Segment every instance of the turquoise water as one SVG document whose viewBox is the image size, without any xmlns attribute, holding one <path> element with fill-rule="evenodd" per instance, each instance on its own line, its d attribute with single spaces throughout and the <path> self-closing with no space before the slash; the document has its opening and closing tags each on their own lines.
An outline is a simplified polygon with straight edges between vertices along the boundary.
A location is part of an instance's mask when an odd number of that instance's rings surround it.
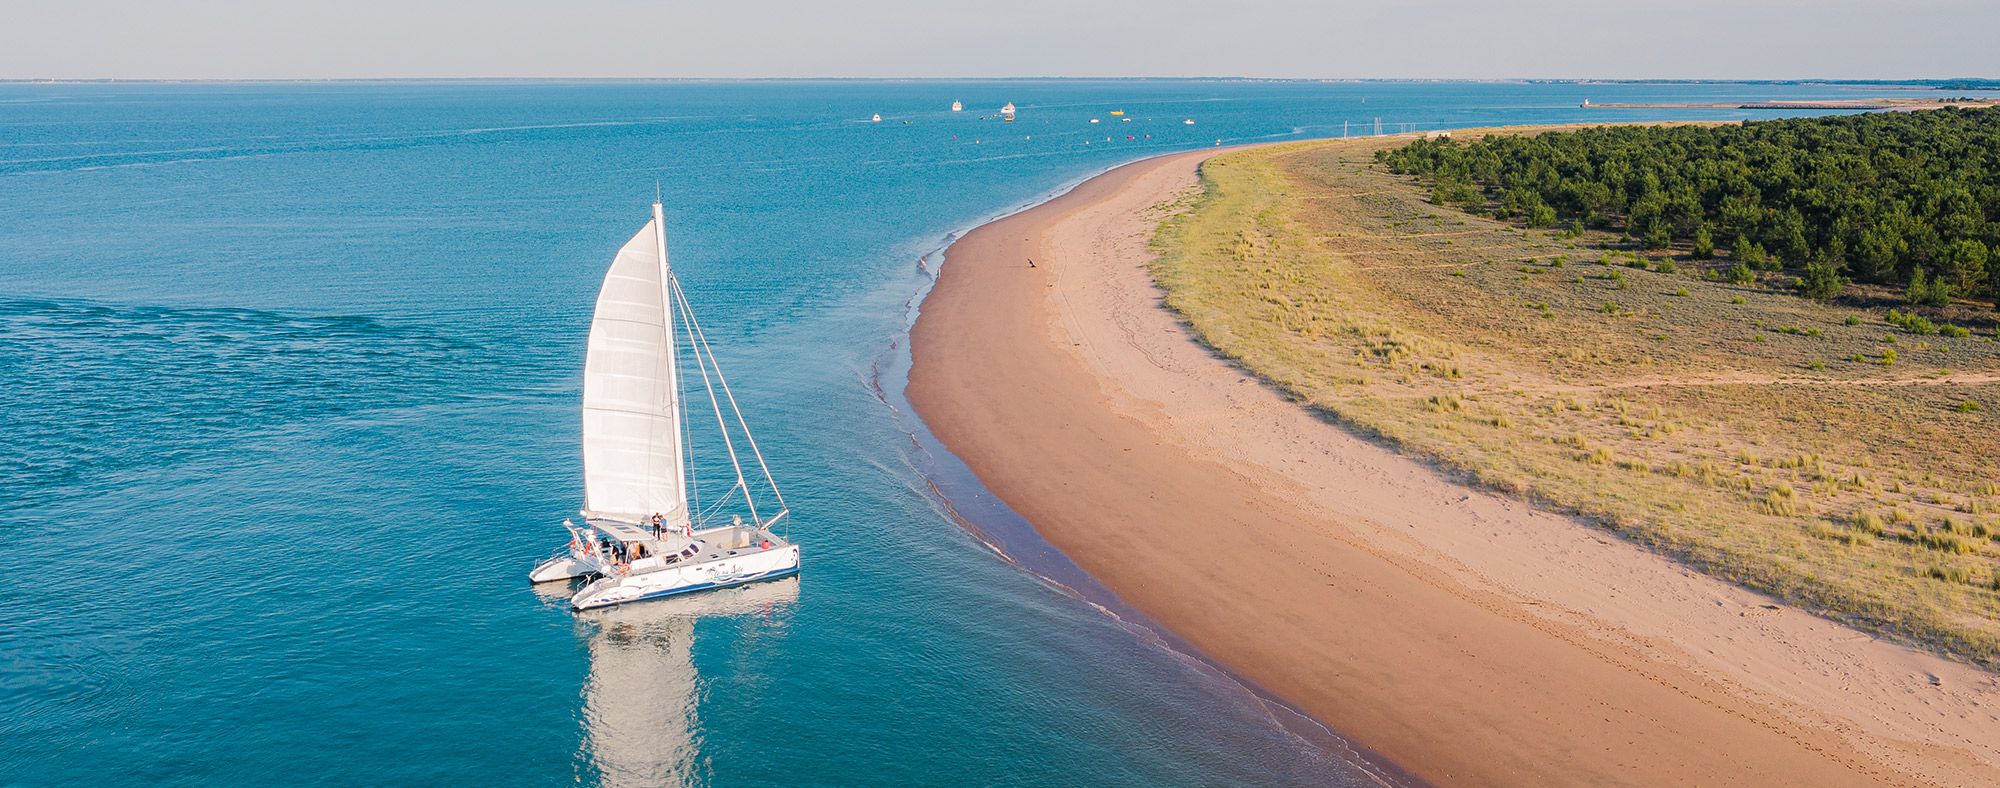
<svg viewBox="0 0 2000 788">
<path fill-rule="evenodd" d="M 1578 102 L 1851 97 L 1832 87 L 1133 82 L 991 82 L 0 85 L 0 604 L 0 785 L 556 785 L 1360 785 L 1388 771 L 1172 647 L 1051 553 L 932 444 L 900 401 L 906 327 L 949 236 L 1120 162 L 1173 149 L 1373 131 L 1373 118 L 1420 128 L 1667 116 L 1668 111 L 1581 111 Z M 558 523 L 579 504 L 578 385 L 590 304 L 613 251 L 646 220 L 656 181 L 665 194 L 673 261 L 790 499 L 807 563 L 800 579 L 580 616 L 525 582 L 524 572 L 565 538 Z M 933 481 L 975 522 L 979 539 L 948 514 Z M 1009 100 L 1022 109 L 1012 125 L 987 118 Z M 1734 109 L 1675 115 L 1746 118 Z"/>
</svg>

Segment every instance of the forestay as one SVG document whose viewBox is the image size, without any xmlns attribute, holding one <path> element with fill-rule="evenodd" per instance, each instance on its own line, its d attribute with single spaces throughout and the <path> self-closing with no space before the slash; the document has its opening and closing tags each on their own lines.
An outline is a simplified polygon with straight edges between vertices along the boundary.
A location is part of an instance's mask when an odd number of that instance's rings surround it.
<svg viewBox="0 0 2000 788">
<path fill-rule="evenodd" d="M 667 297 L 667 270 L 661 217 L 656 206 L 654 219 L 619 250 L 602 286 L 590 331 L 584 375 L 582 440 L 584 455 L 586 509 L 597 515 L 637 521 L 662 513 L 668 526 L 677 528 L 688 519 L 681 462 L 682 454 L 674 323 Z"/>
</svg>

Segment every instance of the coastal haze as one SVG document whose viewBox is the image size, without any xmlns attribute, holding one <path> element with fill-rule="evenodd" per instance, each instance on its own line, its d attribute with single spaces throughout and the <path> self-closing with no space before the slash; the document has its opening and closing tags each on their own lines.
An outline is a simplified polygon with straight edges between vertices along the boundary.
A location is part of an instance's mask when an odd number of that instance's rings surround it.
<svg viewBox="0 0 2000 788">
<path fill-rule="evenodd" d="M 1989 32 L 2000 28 L 2000 6 L 1975 0 L 1886 3 L 1857 0 L 1676 0 L 1639 4 L 1550 0 L 1510 3 L 1440 0 L 1401 3 L 1268 0 L 1235 3 L 1026 0 L 996 10 L 987 6 L 903 0 L 838 5 L 790 0 L 756 4 L 618 1 L 580 4 L 439 0 L 253 4 L 221 0 L 182 0 L 168 3 L 13 3 L 0 34 L 0 79 L 316 79 L 518 77 L 553 78 L 853 78 L 1079 77 L 1423 78 L 1912 79 L 1986 75 L 1994 65 Z"/>
</svg>

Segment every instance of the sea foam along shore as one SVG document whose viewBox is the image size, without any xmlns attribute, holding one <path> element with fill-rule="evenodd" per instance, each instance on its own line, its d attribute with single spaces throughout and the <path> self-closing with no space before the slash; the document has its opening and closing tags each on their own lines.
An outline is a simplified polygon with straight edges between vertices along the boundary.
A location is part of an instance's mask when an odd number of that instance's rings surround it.
<svg viewBox="0 0 2000 788">
<path fill-rule="evenodd" d="M 1993 784 L 2000 775 L 2000 692 L 1990 675 L 1881 642 L 1692 572 L 1573 521 L 1452 483 L 1426 468 L 1320 421 L 1199 347 L 1164 308 L 1144 269 L 1158 210 L 1196 189 L 1196 167 L 1215 150 L 1159 157 L 1116 169 L 1040 206 L 978 228 L 954 244 L 913 331 L 909 398 L 935 435 L 1044 537 L 1129 602 L 1217 660 L 1418 775 L 1439 785 L 1692 783 L 1750 785 Z"/>
</svg>

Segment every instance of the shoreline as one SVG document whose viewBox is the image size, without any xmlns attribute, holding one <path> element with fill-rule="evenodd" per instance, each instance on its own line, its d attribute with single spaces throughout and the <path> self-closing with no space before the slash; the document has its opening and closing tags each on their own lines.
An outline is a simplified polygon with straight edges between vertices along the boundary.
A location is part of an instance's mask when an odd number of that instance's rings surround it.
<svg viewBox="0 0 2000 788">
<path fill-rule="evenodd" d="M 1752 784 L 1914 782 L 1915 773 L 1947 785 L 1990 777 L 1990 761 L 1910 741 L 1902 754 L 1854 744 L 1884 727 L 1799 704 L 1780 688 L 1743 689 L 1741 676 L 1661 653 L 1687 647 L 1617 619 L 1584 589 L 1555 588 L 1560 615 L 1536 609 L 1550 588 L 1516 588 L 1503 563 L 1533 567 L 1534 558 L 1512 550 L 1482 564 L 1453 554 L 1485 549 L 1466 533 L 1448 533 L 1442 547 L 1393 531 L 1400 506 L 1346 506 L 1282 467 L 1305 449 L 1337 458 L 1320 471 L 1410 485 L 1508 510 L 1530 507 L 1458 487 L 1415 463 L 1320 422 L 1201 349 L 1161 306 L 1143 267 L 1157 216 L 1138 215 L 1191 189 L 1196 165 L 1222 150 L 1201 150 L 1146 159 L 1111 170 L 1032 208 L 991 221 L 956 240 L 911 332 L 913 362 L 907 396 L 934 436 L 1048 542 L 1112 592 L 1227 669 L 1424 780 L 1444 784 L 1628 782 L 1639 775 Z M 1262 425 L 1285 411 L 1295 419 L 1268 445 L 1243 445 L 1239 413 Z M 1665 565 L 1679 576 L 1693 573 L 1621 542 L 1624 563 Z M 1545 513 L 1552 520 L 1581 542 L 1602 542 L 1601 532 Z M 1824 630 L 1832 623 L 1787 609 L 1758 620 L 1791 616 Z M 1348 446 L 1317 446 L 1324 439 L 1366 445 L 1382 457 Z M 1722 584 L 1695 574 L 1684 585 Z M 1566 556 L 1594 548 L 1564 544 Z"/>
<path fill-rule="evenodd" d="M 1310 713 L 1210 656 L 1143 611 L 1133 607 L 1050 542 L 1035 527 L 989 491 L 975 473 L 946 448 L 924 422 L 907 395 L 913 352 L 892 342 L 892 353 L 876 361 L 868 381 L 876 397 L 891 408 L 911 441 L 918 474 L 952 520 L 996 556 L 1107 615 L 1141 639 L 1197 666 L 1197 674 L 1258 708 L 1275 726 L 1385 788 L 1423 788 L 1427 783 L 1313 717 Z M 1171 154 L 1156 154 L 1110 166 L 1065 181 L 1032 200 L 1021 202 L 945 234 L 941 244 L 920 256 L 915 265 L 931 279 L 904 304 L 912 328 L 937 280 L 945 254 L 953 244 L 975 230 L 1047 204 L 1112 171 Z M 1211 155 L 1253 146 L 1240 144 L 1203 150 Z"/>
</svg>

